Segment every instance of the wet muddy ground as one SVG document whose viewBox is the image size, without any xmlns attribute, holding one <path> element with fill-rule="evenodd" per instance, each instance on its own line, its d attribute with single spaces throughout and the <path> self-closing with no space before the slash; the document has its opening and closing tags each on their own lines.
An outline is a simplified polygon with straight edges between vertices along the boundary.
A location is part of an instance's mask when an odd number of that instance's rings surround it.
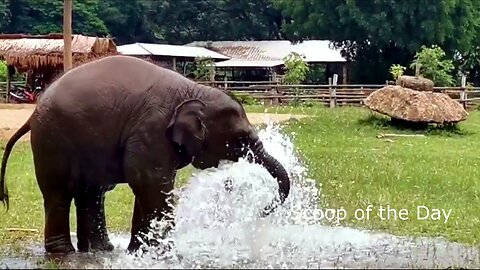
<svg viewBox="0 0 480 270">
<path fill-rule="evenodd" d="M 320 268 L 384 268 L 443 268 L 480 268 L 480 258 L 478 249 L 455 243 L 450 243 L 440 239 L 396 237 L 386 234 L 369 233 L 346 228 L 309 228 L 317 230 L 312 240 L 318 241 L 313 250 L 309 250 L 306 254 L 302 251 L 287 245 L 283 247 L 285 255 L 299 253 L 303 260 L 302 262 L 292 259 L 290 263 L 283 260 L 269 259 L 273 254 L 265 251 L 247 258 L 242 262 L 232 262 L 231 267 L 236 268 Z M 215 265 L 215 258 L 209 258 L 207 253 L 204 258 L 196 257 L 195 259 L 186 257 L 178 261 L 155 260 L 135 258 L 126 254 L 125 250 L 128 243 L 128 235 L 115 235 L 112 240 L 116 248 L 113 252 L 92 254 L 79 253 L 63 257 L 56 258 L 58 263 L 52 264 L 44 254 L 41 244 L 26 244 L 25 255 L 3 255 L 0 259 L 0 268 L 4 269 L 21 268 L 50 268 L 54 267 L 77 268 L 98 268 L 102 269 L 119 268 L 203 268 L 222 268 L 226 265 Z M 356 240 L 346 240 L 345 237 L 352 237 Z M 323 231 L 326 237 L 321 237 Z M 76 242 L 74 236 L 72 241 Z"/>
</svg>

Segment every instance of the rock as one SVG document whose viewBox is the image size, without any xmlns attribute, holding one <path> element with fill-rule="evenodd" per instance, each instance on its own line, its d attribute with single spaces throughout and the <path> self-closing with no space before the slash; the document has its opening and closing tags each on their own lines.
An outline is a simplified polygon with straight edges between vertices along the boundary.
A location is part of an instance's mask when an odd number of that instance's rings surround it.
<svg viewBox="0 0 480 270">
<path fill-rule="evenodd" d="M 371 93 L 363 102 L 369 109 L 389 116 L 393 119 L 400 119 L 411 122 L 434 123 L 444 124 L 445 123 L 454 123 L 465 120 L 469 114 L 458 102 L 450 98 L 447 94 L 431 92 L 418 91 L 396 85 L 388 85 Z"/>
<path fill-rule="evenodd" d="M 420 77 L 411 76 L 403 75 L 398 78 L 396 82 L 397 85 L 414 90 L 423 91 L 433 91 L 434 87 L 434 84 L 432 80 L 426 78 Z"/>
</svg>

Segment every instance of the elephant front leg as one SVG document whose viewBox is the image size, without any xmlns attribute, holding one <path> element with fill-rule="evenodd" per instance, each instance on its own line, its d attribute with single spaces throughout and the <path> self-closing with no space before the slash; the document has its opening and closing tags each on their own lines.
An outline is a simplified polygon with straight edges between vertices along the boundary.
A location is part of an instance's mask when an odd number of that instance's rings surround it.
<svg viewBox="0 0 480 270">
<path fill-rule="evenodd" d="M 131 185 L 133 191 L 135 195 L 135 202 L 132 221 L 131 238 L 128 248 L 129 253 L 134 253 L 141 247 L 143 243 L 149 246 L 159 246 L 159 239 L 164 239 L 169 231 L 173 229 L 175 225 L 175 221 L 173 215 L 173 207 L 170 201 L 172 196 L 170 193 L 173 189 L 173 179 L 162 183 L 162 179 L 155 179 L 159 184 L 144 186 L 139 186 Z M 147 235 L 155 228 L 151 228 L 151 221 L 155 219 L 162 222 L 166 226 L 162 226 L 161 231 L 154 231 L 154 238 L 150 239 Z"/>
<path fill-rule="evenodd" d="M 98 187 L 90 187 L 76 196 L 75 197 L 75 201 L 77 213 L 77 237 L 78 241 L 77 245 L 79 252 L 100 251 L 112 251 L 115 247 L 111 244 L 106 227 L 105 206 L 104 202 L 105 200 L 105 189 Z"/>
</svg>

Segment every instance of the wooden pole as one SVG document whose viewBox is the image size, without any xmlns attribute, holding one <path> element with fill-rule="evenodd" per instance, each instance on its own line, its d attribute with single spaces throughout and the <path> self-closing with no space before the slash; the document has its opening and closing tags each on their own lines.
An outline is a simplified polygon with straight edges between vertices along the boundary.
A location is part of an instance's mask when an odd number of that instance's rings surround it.
<svg viewBox="0 0 480 270">
<path fill-rule="evenodd" d="M 421 66 L 418 62 L 415 66 L 415 76 L 417 79 L 420 75 L 420 68 Z"/>
<path fill-rule="evenodd" d="M 11 79 L 12 75 L 11 75 L 9 66 L 7 66 L 6 87 L 6 103 L 10 103 L 10 97 L 11 83 Z"/>
<path fill-rule="evenodd" d="M 63 54 L 64 71 L 66 72 L 72 68 L 72 50 L 71 46 L 72 40 L 72 12 L 73 0 L 64 0 L 63 21 L 63 26 L 64 48 L 64 56 Z"/>
</svg>

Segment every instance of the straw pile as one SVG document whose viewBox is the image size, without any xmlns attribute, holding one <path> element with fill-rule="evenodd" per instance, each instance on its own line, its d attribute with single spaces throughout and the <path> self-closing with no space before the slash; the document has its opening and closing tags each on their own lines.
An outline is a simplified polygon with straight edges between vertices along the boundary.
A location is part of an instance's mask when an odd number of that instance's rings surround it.
<svg viewBox="0 0 480 270">
<path fill-rule="evenodd" d="M 402 76 L 401 76 L 397 79 L 396 84 L 403 87 L 408 88 L 415 90 L 422 91 L 433 91 L 434 87 L 434 85 L 433 81 L 426 78 L 421 77 L 409 76 L 404 75 Z"/>
<path fill-rule="evenodd" d="M 447 95 L 442 93 L 427 92 L 414 90 L 397 85 L 388 85 L 370 94 L 364 101 L 365 105 L 372 110 L 389 116 L 393 119 L 399 119 L 412 122 L 433 123 L 445 124 L 446 123 L 454 123 L 465 120 L 468 116 L 468 112 L 456 101 L 452 99 Z"/>
</svg>

